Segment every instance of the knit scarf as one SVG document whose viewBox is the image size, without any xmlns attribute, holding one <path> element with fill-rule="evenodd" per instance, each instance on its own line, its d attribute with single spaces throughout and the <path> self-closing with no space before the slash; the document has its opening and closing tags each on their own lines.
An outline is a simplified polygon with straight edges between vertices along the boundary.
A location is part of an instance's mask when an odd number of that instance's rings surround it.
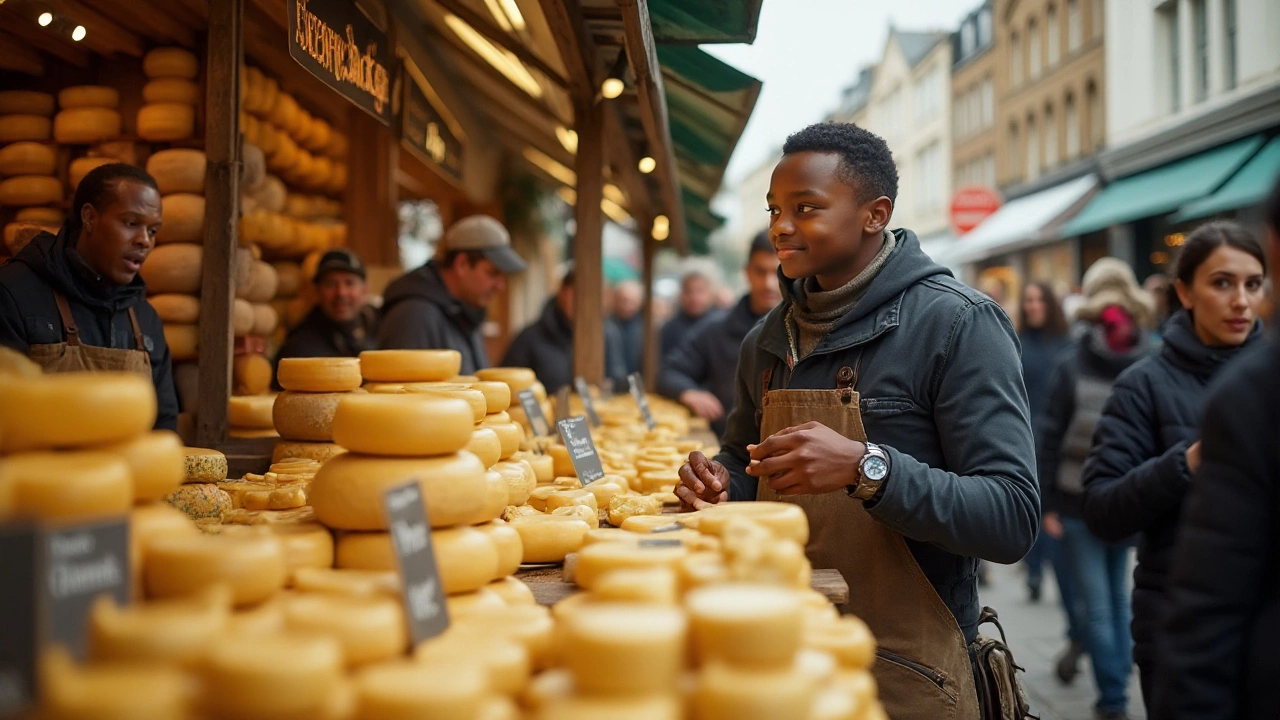
<svg viewBox="0 0 1280 720">
<path fill-rule="evenodd" d="M 855 306 L 887 261 L 896 244 L 896 237 L 891 233 L 885 230 L 882 248 L 865 268 L 845 285 L 828 291 L 822 291 L 814 277 L 792 280 L 793 292 L 796 298 L 788 311 L 786 324 L 791 357 L 798 361 L 809 355 L 823 338 L 834 328 L 835 324 Z"/>
</svg>

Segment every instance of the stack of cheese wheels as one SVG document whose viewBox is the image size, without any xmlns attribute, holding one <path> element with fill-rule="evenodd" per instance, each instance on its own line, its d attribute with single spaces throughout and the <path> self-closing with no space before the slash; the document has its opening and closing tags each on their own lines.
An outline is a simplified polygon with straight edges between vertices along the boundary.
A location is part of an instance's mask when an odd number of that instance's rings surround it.
<svg viewBox="0 0 1280 720">
<path fill-rule="evenodd" d="M 84 85 L 65 88 L 58 93 L 58 102 L 60 110 L 53 120 L 53 137 L 57 143 L 65 145 L 89 145 L 99 143 L 121 135 L 122 129 L 121 117 L 117 109 L 119 104 L 119 92 L 112 87 Z"/>
<path fill-rule="evenodd" d="M 170 505 L 199 523 L 218 522 L 233 507 L 231 497 L 217 485 L 226 479 L 228 471 L 228 463 L 224 453 L 209 448 L 183 447 L 184 467 L 183 484 L 165 498 Z"/>
<path fill-rule="evenodd" d="M 277 379 L 283 391 L 275 397 L 271 410 L 272 426 L 282 439 L 277 442 L 273 455 L 275 462 L 292 458 L 313 460 L 322 464 L 345 450 L 334 440 L 334 422 L 337 408 L 341 400 L 351 395 L 363 393 L 360 361 L 356 358 L 284 358 L 279 362 Z"/>
<path fill-rule="evenodd" d="M 273 409 L 278 396 L 270 394 L 255 394 L 253 395 L 234 395 L 228 399 L 228 420 L 230 437 L 243 439 L 262 438 L 276 438 L 280 437 L 274 426 Z M 269 379 L 270 367 L 268 363 L 267 370 Z M 240 355 L 237 359 L 251 356 Z"/>
<path fill-rule="evenodd" d="M 150 51 L 143 57 L 143 71 L 150 80 L 143 88 L 144 104 L 137 113 L 137 133 L 142 139 L 153 142 L 171 142 L 189 139 L 195 135 L 196 106 L 200 98 L 199 85 L 195 82 L 199 72 L 199 64 L 195 54 L 183 48 L 173 47 L 160 47 Z"/>
<path fill-rule="evenodd" d="M 520 403 L 517 399 L 520 392 L 526 390 L 532 390 L 542 408 L 544 416 L 549 419 L 553 417 L 546 389 L 538 380 L 533 370 L 529 368 L 509 367 L 497 367 L 476 370 L 476 377 L 483 381 L 500 382 L 509 386 L 512 400 L 508 413 L 511 419 L 524 427 L 527 433 L 532 434 L 532 429 Z"/>
<path fill-rule="evenodd" d="M 50 119 L 54 111 L 54 96 L 42 92 L 13 90 L 0 92 L 0 205 L 17 208 L 13 221 L 4 227 L 4 246 L 0 254 L 15 254 L 33 237 L 41 231 L 57 232 L 63 216 L 61 210 L 48 206 L 60 203 L 64 197 L 63 184 L 55 177 L 57 169 L 56 149 L 49 143 L 52 125 Z"/>
<path fill-rule="evenodd" d="M 276 271 L 272 265 L 257 258 L 250 263 L 247 282 L 238 284 L 236 289 L 234 331 L 237 337 L 251 336 L 264 339 L 271 337 L 277 328 L 279 320 L 277 312 L 271 303 L 275 296 L 278 282 Z M 265 392 L 270 383 L 270 363 L 265 356 L 259 353 L 250 353 L 237 356 L 237 364 L 233 368 L 233 381 L 242 394 L 257 394 Z M 265 370 L 265 383 L 261 382 L 262 373 L 254 374 L 255 370 Z"/>
</svg>

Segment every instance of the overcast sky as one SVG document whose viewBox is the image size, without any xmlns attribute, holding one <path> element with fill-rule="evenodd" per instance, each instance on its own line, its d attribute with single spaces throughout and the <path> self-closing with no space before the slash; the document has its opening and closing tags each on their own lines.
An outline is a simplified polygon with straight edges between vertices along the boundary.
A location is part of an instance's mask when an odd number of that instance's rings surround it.
<svg viewBox="0 0 1280 720">
<path fill-rule="evenodd" d="M 851 82 L 858 68 L 879 61 L 891 22 L 902 30 L 955 30 L 962 17 L 981 4 L 981 0 L 764 0 L 756 39 L 753 45 L 704 45 L 703 49 L 763 81 L 763 89 L 745 131 L 728 166 L 725 185 L 730 187 L 778 148 L 789 133 L 818 120 L 837 105 L 841 89 Z"/>
</svg>

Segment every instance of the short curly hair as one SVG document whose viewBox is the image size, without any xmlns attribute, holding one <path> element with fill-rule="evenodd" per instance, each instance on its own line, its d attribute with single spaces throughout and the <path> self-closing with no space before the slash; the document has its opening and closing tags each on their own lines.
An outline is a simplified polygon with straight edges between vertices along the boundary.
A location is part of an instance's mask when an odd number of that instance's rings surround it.
<svg viewBox="0 0 1280 720">
<path fill-rule="evenodd" d="M 898 189 L 898 172 L 889 147 L 882 138 L 852 123 L 823 122 L 810 125 L 790 135 L 781 149 L 784 155 L 805 152 L 834 153 L 841 156 L 838 173 L 841 180 L 860 192 L 860 203 L 884 196 L 895 202 Z"/>
</svg>

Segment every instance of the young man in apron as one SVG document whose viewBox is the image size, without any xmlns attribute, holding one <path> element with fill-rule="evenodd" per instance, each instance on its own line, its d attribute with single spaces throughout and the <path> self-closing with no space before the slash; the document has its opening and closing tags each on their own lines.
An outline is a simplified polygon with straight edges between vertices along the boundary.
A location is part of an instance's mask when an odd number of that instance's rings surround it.
<svg viewBox="0 0 1280 720">
<path fill-rule="evenodd" d="M 681 471 L 680 498 L 691 508 L 724 501 L 779 500 L 802 505 L 812 526 L 808 555 L 816 568 L 839 568 L 851 588 L 845 610 L 865 619 L 880 647 L 874 671 L 885 708 L 894 720 L 977 720 L 979 709 L 967 645 L 975 639 L 981 605 L 977 596 L 977 560 L 1016 563 L 1033 544 L 1040 518 L 1031 428 L 1014 329 L 998 304 L 959 282 L 925 255 L 911 230 L 887 231 L 897 192 L 897 170 L 884 140 L 851 124 L 822 123 L 790 136 L 773 175 L 768 198 L 771 241 L 779 258 L 783 300 L 744 339 L 738 367 L 737 404 L 714 462 L 695 452 Z"/>
<path fill-rule="evenodd" d="M 146 300 L 144 282 L 137 273 L 153 246 L 161 221 L 161 198 L 154 179 L 137 166 L 114 163 L 94 168 L 77 187 L 69 217 L 57 235 L 40 233 L 0 268 L 0 344 L 24 353 L 48 372 L 97 371 L 133 371 L 148 376 L 156 388 L 158 402 L 157 429 L 176 429 L 178 406 L 168 351 L 159 317 Z"/>
</svg>

